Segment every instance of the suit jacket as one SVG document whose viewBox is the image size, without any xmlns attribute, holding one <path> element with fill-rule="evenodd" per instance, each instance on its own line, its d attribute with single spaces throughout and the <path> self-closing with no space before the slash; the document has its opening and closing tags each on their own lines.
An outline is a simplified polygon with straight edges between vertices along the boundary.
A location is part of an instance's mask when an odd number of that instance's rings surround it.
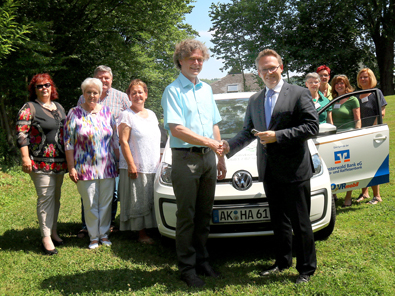
<svg viewBox="0 0 395 296">
<path fill-rule="evenodd" d="M 259 180 L 263 181 L 268 178 L 284 183 L 308 180 L 312 177 L 313 165 L 307 142 L 308 139 L 314 136 L 318 133 L 319 127 L 318 115 L 314 106 L 310 92 L 308 89 L 293 85 L 285 82 L 278 96 L 276 104 L 272 114 L 271 120 L 268 129 L 266 126 L 264 102 L 266 89 L 262 90 L 251 97 L 246 111 L 243 129 L 234 137 L 228 141 L 230 146 L 230 153 L 226 155 L 229 158 L 252 142 L 256 137 L 250 131 L 254 128 L 259 131 L 273 130 L 276 134 L 277 142 L 265 145 L 266 147 L 257 140 L 257 160 Z"/>
</svg>

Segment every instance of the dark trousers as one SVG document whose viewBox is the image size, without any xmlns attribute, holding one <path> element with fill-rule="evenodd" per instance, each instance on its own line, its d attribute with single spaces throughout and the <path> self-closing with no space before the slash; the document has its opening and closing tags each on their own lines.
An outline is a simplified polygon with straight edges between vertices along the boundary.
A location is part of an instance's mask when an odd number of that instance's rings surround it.
<svg viewBox="0 0 395 296">
<path fill-rule="evenodd" d="M 296 249 L 296 255 L 297 261 L 296 268 L 300 274 L 310 275 L 314 274 L 317 264 L 314 238 L 309 215 L 310 215 L 311 201 L 310 180 L 292 183 L 283 183 L 271 180 L 264 180 L 264 186 L 265 192 L 269 202 L 269 206 L 276 244 L 276 264 L 281 269 L 285 269 L 292 266 L 292 230 L 294 233 L 294 241 Z"/>
<path fill-rule="evenodd" d="M 205 154 L 187 151 L 181 151 L 172 149 L 172 171 L 171 175 L 174 192 L 176 197 L 177 211 L 176 236 L 176 248 L 179 265 L 179 269 L 182 274 L 192 274 L 196 273 L 195 267 L 208 264 L 208 253 L 206 248 L 206 244 L 210 229 L 210 222 L 212 215 L 212 209 L 214 200 L 216 181 L 216 161 L 214 152 L 211 151 Z"/>
</svg>

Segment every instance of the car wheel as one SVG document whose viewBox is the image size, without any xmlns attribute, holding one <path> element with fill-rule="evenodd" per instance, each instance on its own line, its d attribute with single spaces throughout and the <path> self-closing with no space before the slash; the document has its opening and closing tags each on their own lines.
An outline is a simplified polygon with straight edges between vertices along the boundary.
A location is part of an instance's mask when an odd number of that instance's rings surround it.
<svg viewBox="0 0 395 296">
<path fill-rule="evenodd" d="M 318 231 L 314 234 L 316 240 L 324 240 L 328 238 L 332 233 L 334 229 L 336 220 L 336 206 L 334 198 L 335 197 L 331 194 L 332 203 L 331 204 L 331 219 L 328 225 L 324 228 Z"/>
</svg>

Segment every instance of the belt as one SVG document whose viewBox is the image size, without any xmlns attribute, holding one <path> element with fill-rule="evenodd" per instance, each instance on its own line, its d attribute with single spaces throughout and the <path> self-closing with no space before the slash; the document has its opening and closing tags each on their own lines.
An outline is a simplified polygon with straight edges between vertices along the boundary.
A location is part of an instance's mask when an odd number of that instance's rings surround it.
<svg viewBox="0 0 395 296">
<path fill-rule="evenodd" d="M 210 148 L 206 147 L 199 147 L 193 146 L 195 147 L 183 148 L 171 148 L 178 151 L 185 151 L 197 153 L 205 154 L 210 152 L 211 150 Z"/>
</svg>

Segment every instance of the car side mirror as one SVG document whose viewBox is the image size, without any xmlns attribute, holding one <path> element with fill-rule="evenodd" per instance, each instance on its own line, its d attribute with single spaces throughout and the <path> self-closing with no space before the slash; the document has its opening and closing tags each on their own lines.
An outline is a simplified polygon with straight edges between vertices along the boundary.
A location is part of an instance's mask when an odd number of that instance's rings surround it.
<svg viewBox="0 0 395 296">
<path fill-rule="evenodd" d="M 323 123 L 319 125 L 319 135 L 325 135 L 336 134 L 337 129 L 335 125 L 327 123 Z"/>
</svg>

